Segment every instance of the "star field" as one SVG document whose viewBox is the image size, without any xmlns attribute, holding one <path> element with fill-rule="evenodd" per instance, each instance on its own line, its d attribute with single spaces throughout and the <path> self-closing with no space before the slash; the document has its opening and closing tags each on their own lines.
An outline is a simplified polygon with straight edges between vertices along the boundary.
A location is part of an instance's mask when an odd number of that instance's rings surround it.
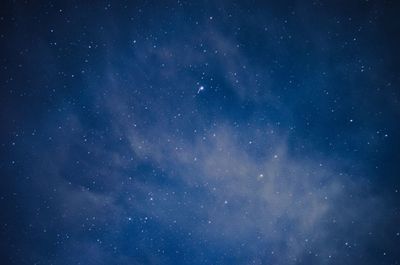
<svg viewBox="0 0 400 265">
<path fill-rule="evenodd" d="M 56 265 L 89 264 L 308 264 L 400 264 L 400 89 L 400 32 L 399 5 L 393 1 L 4 1 L 0 5 L 0 119 L 1 123 L 0 138 L 0 242 L 1 264 L 51 264 Z"/>
</svg>

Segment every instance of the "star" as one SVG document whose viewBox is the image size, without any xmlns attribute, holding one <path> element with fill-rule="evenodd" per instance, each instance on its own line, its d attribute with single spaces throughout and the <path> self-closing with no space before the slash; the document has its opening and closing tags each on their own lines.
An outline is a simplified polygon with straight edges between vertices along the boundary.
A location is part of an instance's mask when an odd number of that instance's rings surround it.
<svg viewBox="0 0 400 265">
<path fill-rule="evenodd" d="M 200 92 L 204 90 L 204 86 L 200 86 L 198 89 L 197 94 L 201 93 Z"/>
</svg>

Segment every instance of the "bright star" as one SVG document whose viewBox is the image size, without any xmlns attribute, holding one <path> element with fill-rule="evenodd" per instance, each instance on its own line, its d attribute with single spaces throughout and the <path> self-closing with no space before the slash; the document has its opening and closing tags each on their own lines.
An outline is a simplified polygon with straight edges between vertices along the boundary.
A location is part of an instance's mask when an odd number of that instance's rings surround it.
<svg viewBox="0 0 400 265">
<path fill-rule="evenodd" d="M 197 93 L 199 94 L 200 92 L 204 90 L 204 86 L 200 86 Z"/>
</svg>

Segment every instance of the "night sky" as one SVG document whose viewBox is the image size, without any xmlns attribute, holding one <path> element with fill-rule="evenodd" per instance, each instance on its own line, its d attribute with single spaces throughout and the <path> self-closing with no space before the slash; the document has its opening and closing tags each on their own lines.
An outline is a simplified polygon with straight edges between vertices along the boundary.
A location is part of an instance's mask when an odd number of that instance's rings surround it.
<svg viewBox="0 0 400 265">
<path fill-rule="evenodd" d="M 400 264 L 400 4 L 395 1 L 200 1 L 5 1 L 0 3 L 0 264 L 58 265 L 237 264 L 305 264 Z"/>
</svg>

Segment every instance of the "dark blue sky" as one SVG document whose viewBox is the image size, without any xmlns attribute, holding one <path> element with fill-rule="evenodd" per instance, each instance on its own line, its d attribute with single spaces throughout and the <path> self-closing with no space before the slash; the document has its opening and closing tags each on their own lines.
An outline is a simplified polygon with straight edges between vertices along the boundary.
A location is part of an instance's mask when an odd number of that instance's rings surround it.
<svg viewBox="0 0 400 265">
<path fill-rule="evenodd" d="M 0 225 L 0 264 L 88 264 L 372 264 L 400 264 L 400 51 L 400 5 L 393 1 L 65 1 L 2 1 L 0 9 L 0 141 L 1 204 Z"/>
</svg>

